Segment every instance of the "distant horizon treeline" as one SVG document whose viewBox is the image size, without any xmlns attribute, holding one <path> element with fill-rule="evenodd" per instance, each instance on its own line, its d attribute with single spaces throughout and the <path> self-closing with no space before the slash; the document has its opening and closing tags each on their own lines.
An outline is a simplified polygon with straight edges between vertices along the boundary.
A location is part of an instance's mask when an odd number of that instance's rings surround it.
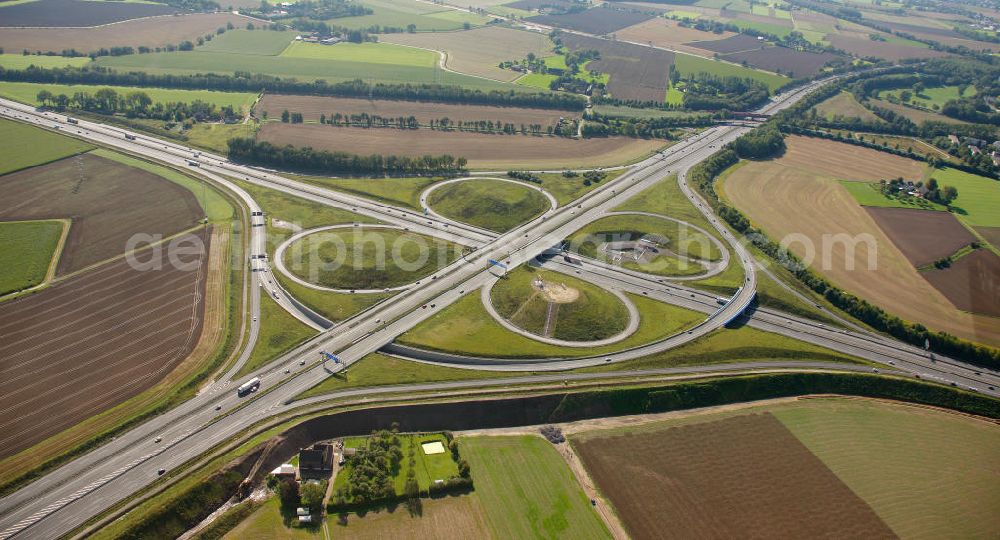
<svg viewBox="0 0 1000 540">
<path fill-rule="evenodd" d="M 368 156 L 314 149 L 310 147 L 278 146 L 265 141 L 259 142 L 252 138 L 241 137 L 228 140 L 228 156 L 232 161 L 295 170 L 368 176 L 388 176 L 441 174 L 446 175 L 455 174 L 464 170 L 467 163 L 466 158 L 447 155 L 414 157 L 376 154 Z"/>
<path fill-rule="evenodd" d="M 506 107 L 521 107 L 576 111 L 585 110 L 586 98 L 577 95 L 546 92 L 527 92 L 471 89 L 454 85 L 442 85 L 426 83 L 412 84 L 368 83 L 359 79 L 334 83 L 318 80 L 309 82 L 238 71 L 231 75 L 214 73 L 191 75 L 153 74 L 136 71 L 122 72 L 94 66 L 83 67 L 45 68 L 30 66 L 23 70 L 0 68 L 0 80 L 16 82 L 152 87 L 259 93 L 264 90 L 274 93 L 414 101 L 487 105 Z"/>
</svg>

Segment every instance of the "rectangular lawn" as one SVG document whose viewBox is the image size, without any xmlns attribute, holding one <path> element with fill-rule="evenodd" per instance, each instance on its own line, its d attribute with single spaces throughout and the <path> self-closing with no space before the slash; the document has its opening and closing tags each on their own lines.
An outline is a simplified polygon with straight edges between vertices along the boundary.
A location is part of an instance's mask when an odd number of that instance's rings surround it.
<svg viewBox="0 0 1000 540">
<path fill-rule="evenodd" d="M 491 530 L 495 538 L 571 538 L 575 540 L 610 537 L 608 531 L 591 506 L 568 466 L 550 443 L 539 437 L 531 436 L 491 437 L 461 437 L 459 441 L 461 455 L 469 461 L 475 486 L 475 493 L 479 496 Z"/>
<path fill-rule="evenodd" d="M 4 141 L 0 148 L 0 175 L 25 168 L 46 163 L 89 150 L 93 147 L 87 143 L 21 123 L 0 119 L 0 141 Z"/>
</svg>

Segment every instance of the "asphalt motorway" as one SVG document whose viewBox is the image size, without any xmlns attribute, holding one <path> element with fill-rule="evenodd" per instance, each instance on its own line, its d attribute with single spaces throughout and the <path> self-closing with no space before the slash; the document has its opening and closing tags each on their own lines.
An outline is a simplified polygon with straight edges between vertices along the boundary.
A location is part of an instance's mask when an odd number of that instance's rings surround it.
<svg viewBox="0 0 1000 540">
<path fill-rule="evenodd" d="M 259 395 L 240 400 L 225 382 L 57 470 L 0 501 L 0 538 L 16 535 L 35 538 L 55 538 L 70 531 L 94 515 L 157 480 L 157 468 L 172 469 L 262 419 L 288 409 L 292 398 L 335 372 L 390 342 L 397 336 L 494 277 L 485 270 L 486 257 L 510 261 L 510 266 L 525 263 L 559 242 L 569 234 L 672 172 L 683 172 L 743 131 L 736 127 L 716 127 L 671 148 L 665 154 L 646 161 L 631 172 L 589 194 L 574 207 L 562 208 L 540 223 L 527 224 L 504 235 L 444 271 L 423 286 L 405 292 L 324 334 L 260 370 L 264 384 Z M 715 315 L 718 323 L 741 313 L 740 302 L 732 301 Z M 338 354 L 345 364 L 323 365 L 318 362 L 321 349 Z M 283 370 L 300 362 L 307 362 L 301 371 L 285 375 Z M 201 168 L 232 170 L 226 163 L 214 162 Z M 774 108 L 790 104 L 800 93 L 768 106 Z M 161 156 L 144 153 L 145 146 L 128 150 L 160 160 Z M 424 216 L 402 216 L 404 220 L 420 219 Z M 735 250 L 741 260 L 748 261 L 749 257 Z M 153 443 L 154 436 L 161 436 L 164 442 Z M 170 159 L 184 159 L 169 151 Z M 753 287 L 743 288 L 752 295 Z"/>
</svg>

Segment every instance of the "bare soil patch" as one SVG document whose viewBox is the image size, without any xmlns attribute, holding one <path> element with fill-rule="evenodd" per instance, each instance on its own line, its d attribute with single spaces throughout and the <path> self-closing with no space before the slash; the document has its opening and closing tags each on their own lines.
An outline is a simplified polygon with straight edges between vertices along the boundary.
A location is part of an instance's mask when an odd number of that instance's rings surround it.
<svg viewBox="0 0 1000 540">
<path fill-rule="evenodd" d="M 0 46 L 10 53 L 23 51 L 60 52 L 65 49 L 74 49 L 85 54 L 104 47 L 125 46 L 146 46 L 152 48 L 174 45 L 186 40 L 194 41 L 198 37 L 215 32 L 217 28 L 226 26 L 228 21 L 239 27 L 244 26 L 249 19 L 242 16 L 229 13 L 199 13 L 170 16 L 149 17 L 90 28 L 0 28 Z M 114 4 L 115 8 L 140 4 Z M 85 2 L 87 4 L 103 4 L 104 2 Z"/>
<path fill-rule="evenodd" d="M 397 155 L 415 156 L 448 154 L 466 158 L 471 168 L 501 168 L 516 167 L 549 168 L 605 166 L 636 160 L 663 146 L 663 141 L 612 137 L 608 138 L 575 140 L 559 137 L 515 135 L 495 135 L 422 129 L 418 130 L 343 128 L 324 125 L 267 123 L 258 133 L 258 139 L 281 145 L 306 146 L 333 151 L 340 151 L 365 155 L 391 153 Z"/>
<path fill-rule="evenodd" d="M 490 26 L 459 32 L 401 33 L 380 35 L 380 41 L 441 51 L 446 55 L 445 65 L 448 69 L 472 75 L 510 82 L 521 76 L 520 72 L 498 68 L 498 64 L 504 61 L 521 59 L 527 57 L 529 53 L 542 57 L 551 54 L 554 45 L 546 35 L 496 26 Z"/>
<path fill-rule="evenodd" d="M 601 6 L 589 9 L 581 12 L 558 15 L 540 15 L 528 18 L 527 21 L 544 25 L 564 28 L 597 35 L 602 35 L 614 32 L 652 18 L 653 15 L 642 13 L 622 10 L 606 7 Z"/>
<path fill-rule="evenodd" d="M 689 43 L 689 45 L 707 50 L 716 53 L 725 54 L 762 48 L 769 46 L 752 36 L 741 34 L 734 34 L 725 39 L 708 41 L 701 41 Z"/>
<path fill-rule="evenodd" d="M 537 280 L 532 285 L 535 290 L 538 291 L 547 302 L 563 304 L 575 302 L 579 297 L 580 291 L 574 288 L 565 286 L 564 284 Z"/>
<path fill-rule="evenodd" d="M 479 121 L 483 120 L 508 122 L 517 125 L 541 124 L 544 126 L 555 125 L 561 117 L 574 116 L 572 112 L 541 109 L 452 104 L 408 101 L 373 100 L 350 98 L 266 94 L 254 109 L 259 118 L 262 112 L 267 112 L 269 119 L 278 119 L 284 110 L 302 113 L 306 121 L 318 121 L 322 113 L 329 119 L 333 114 L 366 114 L 393 118 L 414 116 L 422 125 L 429 125 L 431 119 L 436 120 L 446 117 L 453 121 Z"/>
<path fill-rule="evenodd" d="M 588 63 L 587 68 L 609 74 L 608 88 L 616 99 L 664 102 L 669 84 L 669 69 L 674 60 L 674 53 L 669 51 L 620 42 L 604 40 L 576 34 L 563 35 L 563 42 L 570 50 L 593 49 L 599 50 L 602 58 Z"/>
<path fill-rule="evenodd" d="M 0 457 L 7 457 L 149 388 L 182 362 L 196 345 L 202 327 L 209 229 L 185 237 L 204 247 L 203 252 L 176 257 L 190 269 L 171 264 L 166 250 L 140 254 L 141 261 L 158 261 L 162 269 L 138 270 L 123 259 L 58 283 L 41 292 L 4 303 L 0 312 L 0 375 L 8 386 L 0 398 Z"/>
<path fill-rule="evenodd" d="M 722 55 L 723 59 L 736 63 L 746 63 L 753 67 L 774 72 L 781 72 L 796 77 L 816 74 L 828 63 L 842 58 L 841 56 L 830 53 L 816 53 L 775 46 Z"/>
<path fill-rule="evenodd" d="M 670 536 L 681 538 L 809 538 L 827 537 L 890 538 L 895 536 L 866 503 L 851 490 L 770 413 L 742 416 L 643 433 L 573 440 L 573 444 L 600 490 L 609 498 L 633 538 L 664 538 L 664 527 L 669 526 Z"/>
<path fill-rule="evenodd" d="M 4 194 L 4 204 L 0 211 L 0 220 L 72 219 L 70 231 L 57 268 L 57 275 L 64 275 L 126 252 L 128 238 L 137 233 L 168 237 L 193 227 L 205 214 L 192 193 L 186 189 L 157 175 L 89 154 L 83 154 L 38 167 L 27 169 L 0 177 L 0 187 Z"/>
<path fill-rule="evenodd" d="M 676 21 L 663 18 L 655 18 L 620 30 L 616 32 L 616 37 L 620 40 L 652 45 L 696 54 L 702 56 L 711 56 L 711 52 L 698 45 L 701 43 L 710 43 L 737 35 L 731 32 L 724 32 L 717 34 L 680 26 Z"/>
<path fill-rule="evenodd" d="M 920 162 L 870 149 L 823 139 L 798 136 L 791 136 L 786 138 L 787 151 L 778 161 L 784 166 L 846 180 L 869 182 L 883 178 L 893 178 L 902 177 L 908 180 L 920 180 L 926 175 L 926 166 Z"/>
<path fill-rule="evenodd" d="M 901 44 L 871 41 L 871 39 L 844 35 L 830 34 L 828 39 L 832 45 L 849 53 L 862 57 L 874 57 L 894 61 L 913 58 L 928 58 L 949 56 L 944 52 Z"/>
<path fill-rule="evenodd" d="M 995 247 L 1000 248 L 1000 227 L 979 227 L 975 229 L 984 239 Z"/>
<path fill-rule="evenodd" d="M 36 0 L 31 2 L 6 6 L 0 5 L 0 26 L 7 27 L 86 27 L 107 24 L 131 19 L 175 13 L 183 11 L 163 4 L 114 2 L 75 0 Z"/>
<path fill-rule="evenodd" d="M 976 238 L 950 213 L 928 210 L 901 208 L 864 207 L 867 212 L 913 265 L 919 267 L 952 254 L 961 248 L 975 242 Z"/>
<path fill-rule="evenodd" d="M 942 293 L 960 310 L 1000 317 L 1000 257 L 986 249 L 979 249 L 957 260 L 949 268 L 942 270 L 929 270 L 921 274 Z"/>
</svg>

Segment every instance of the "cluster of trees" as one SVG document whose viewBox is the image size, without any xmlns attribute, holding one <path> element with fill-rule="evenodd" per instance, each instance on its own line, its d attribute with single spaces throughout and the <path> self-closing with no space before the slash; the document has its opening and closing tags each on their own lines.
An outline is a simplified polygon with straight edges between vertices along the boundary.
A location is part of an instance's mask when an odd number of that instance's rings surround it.
<svg viewBox="0 0 1000 540">
<path fill-rule="evenodd" d="M 366 176 L 449 175 L 456 174 L 464 170 L 467 163 L 465 158 L 448 155 L 415 157 L 388 155 L 377 155 L 363 156 L 342 152 L 332 152 L 305 147 L 299 148 L 289 145 L 282 147 L 266 142 L 258 142 L 251 138 L 234 138 L 227 141 L 229 158 L 235 161 L 271 167 L 331 174 L 345 174 Z"/>
<path fill-rule="evenodd" d="M 346 487 L 340 489 L 333 495 L 336 501 L 350 501 L 356 504 L 363 504 L 381 500 L 393 500 L 396 496 L 394 481 L 394 472 L 399 470 L 403 457 L 401 441 L 395 431 L 381 430 L 372 433 L 367 439 L 367 446 L 357 449 L 356 455 L 350 458 L 350 470 Z"/>
<path fill-rule="evenodd" d="M 511 170 L 506 173 L 508 177 L 520 180 L 537 184 L 542 184 L 542 179 L 536 175 L 530 172 L 526 171 Z"/>
<path fill-rule="evenodd" d="M 714 180 L 721 172 L 739 161 L 739 156 L 730 144 L 711 157 L 692 168 L 689 177 L 702 194 L 715 205 L 719 215 L 734 229 L 741 233 L 754 245 L 788 270 L 801 282 L 815 292 L 823 296 L 835 306 L 870 326 L 916 346 L 923 346 L 926 339 L 934 350 L 977 364 L 995 368 L 1000 366 L 1000 350 L 979 345 L 942 332 L 932 332 L 922 325 L 908 322 L 886 312 L 879 307 L 838 288 L 813 272 L 794 255 L 769 238 L 764 232 L 752 226 L 749 220 L 737 209 L 730 207 L 720 200 L 714 188 Z"/>
<path fill-rule="evenodd" d="M 786 148 L 783 136 L 776 125 L 768 124 L 760 128 L 745 134 L 733 141 L 732 147 L 739 157 L 745 159 L 766 159 L 783 154 Z"/>
<path fill-rule="evenodd" d="M 296 112 L 290 114 L 288 110 L 284 110 L 281 115 L 281 123 L 287 123 L 300 124 L 304 122 L 303 114 Z"/>
<path fill-rule="evenodd" d="M 417 129 L 424 127 L 437 130 L 503 134 L 544 135 L 564 135 L 561 131 L 557 133 L 556 126 L 544 126 L 540 124 L 519 125 L 498 120 L 455 120 L 445 117 L 429 120 L 427 124 L 422 124 L 413 116 L 387 117 L 365 113 L 352 114 L 339 112 L 329 115 L 321 114 L 318 122 L 335 126 L 373 128 Z M 303 117 L 301 113 L 284 110 L 281 115 L 281 121 L 285 123 L 303 123 Z"/>
<path fill-rule="evenodd" d="M 924 199 L 947 206 L 958 197 L 958 189 L 952 186 L 940 186 L 937 180 L 932 178 L 928 182 L 926 186 L 926 192 L 923 196 Z M 912 196 L 905 191 L 909 185 L 902 177 L 890 180 L 881 179 L 879 189 L 885 196 L 893 198 L 906 198 Z M 914 189 L 919 190 L 925 186 L 921 180 L 912 185 Z"/>
<path fill-rule="evenodd" d="M 512 107 L 525 107 L 574 111 L 583 111 L 587 102 L 582 96 L 554 93 L 472 89 L 450 85 L 369 83 L 359 79 L 331 84 L 322 79 L 308 82 L 238 71 L 230 75 L 213 73 L 192 75 L 155 74 L 143 72 L 122 72 L 95 66 L 84 67 L 44 68 L 30 66 L 21 70 L 0 68 L 0 80 L 23 82 L 173 88 L 250 92 L 258 92 L 264 89 L 274 93 L 349 97 L 489 105 Z"/>
<path fill-rule="evenodd" d="M 718 110 L 722 109 L 740 111 L 752 110 L 766 102 L 770 96 L 769 88 L 763 83 L 754 79 L 731 76 L 722 77 L 708 73 L 701 72 L 687 78 L 683 102 L 685 108 L 692 110 Z"/>
<path fill-rule="evenodd" d="M 190 103 L 176 102 L 154 102 L 147 93 L 139 90 L 121 94 L 110 88 L 101 88 L 92 94 L 85 92 L 75 92 L 71 97 L 64 94 L 54 94 L 47 90 L 40 90 L 35 97 L 43 107 L 50 107 L 59 111 L 72 109 L 108 115 L 122 114 L 129 118 L 145 118 L 179 122 L 189 119 L 197 121 L 218 121 L 235 122 L 241 117 L 230 105 L 219 108 L 214 104 L 196 100 Z"/>
<path fill-rule="evenodd" d="M 674 139 L 673 129 L 680 127 L 694 127 L 711 125 L 719 115 L 707 114 L 694 114 L 683 116 L 648 118 L 641 118 L 604 115 L 592 112 L 587 117 L 582 129 L 582 136 L 587 137 L 603 137 L 617 135 L 632 137 Z"/>
</svg>

